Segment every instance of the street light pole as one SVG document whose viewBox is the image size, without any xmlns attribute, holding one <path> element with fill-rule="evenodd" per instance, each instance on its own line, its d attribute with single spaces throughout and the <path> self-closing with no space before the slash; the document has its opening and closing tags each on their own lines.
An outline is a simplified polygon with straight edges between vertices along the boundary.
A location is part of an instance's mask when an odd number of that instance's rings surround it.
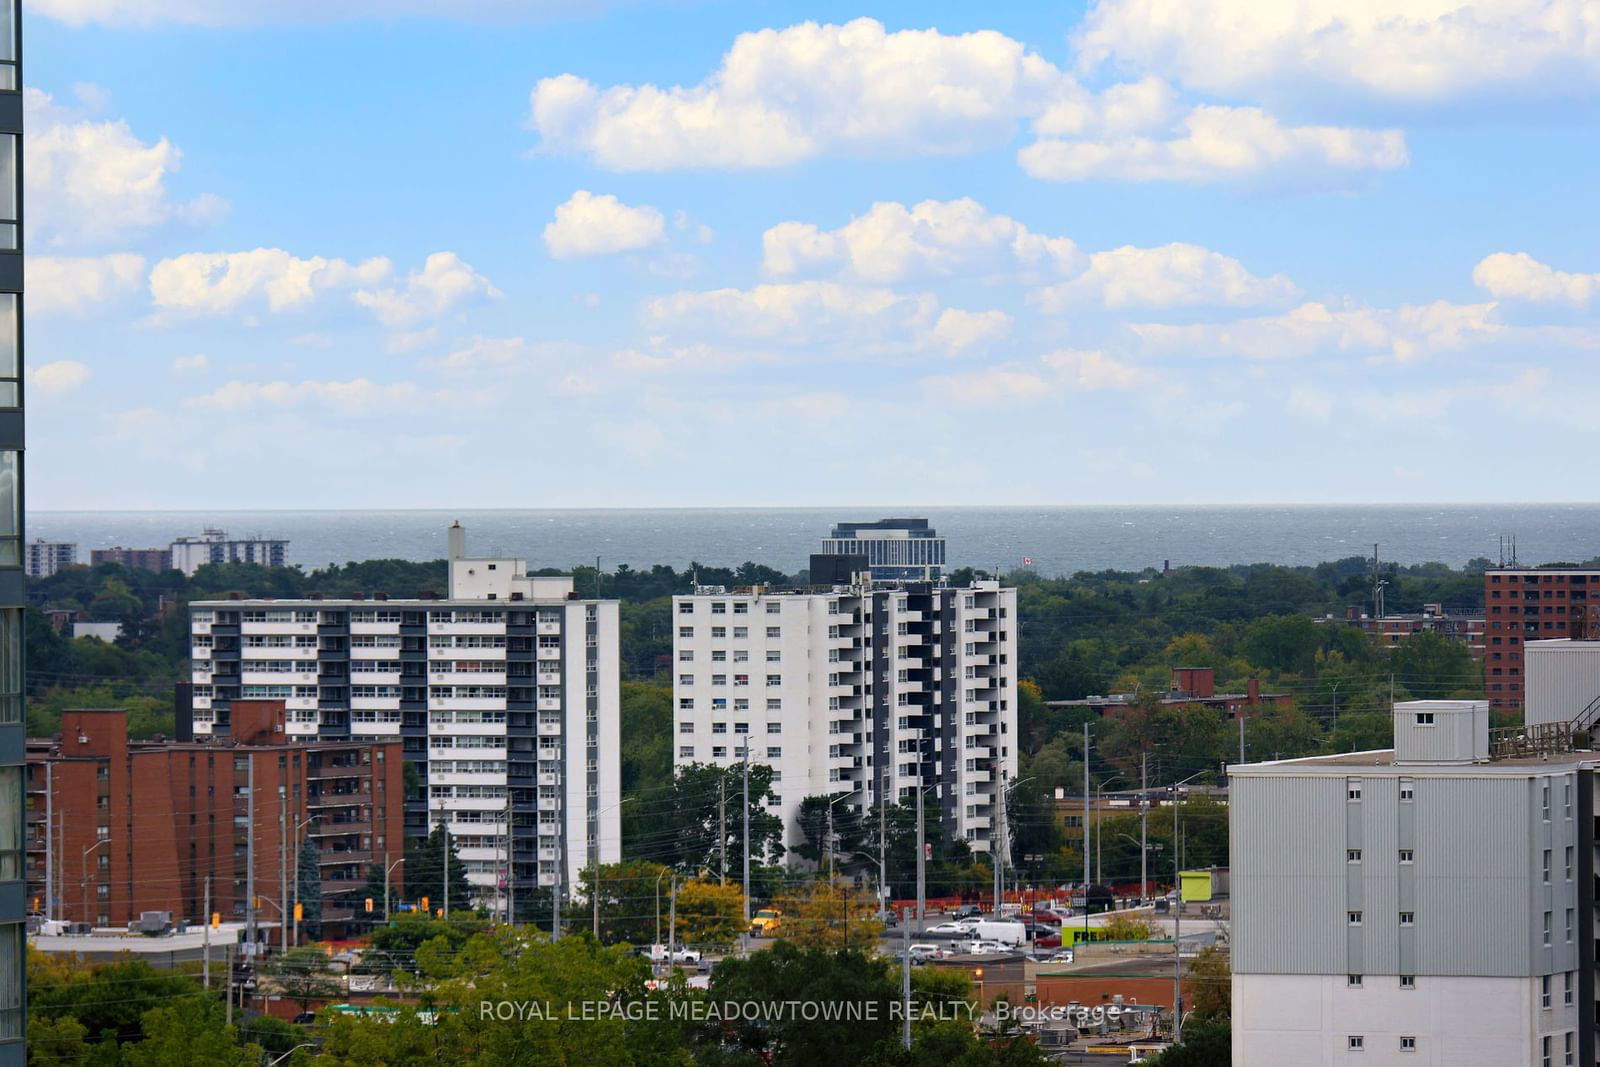
<svg viewBox="0 0 1600 1067">
<path fill-rule="evenodd" d="M 1180 860 L 1177 845 L 1179 833 L 1179 803 L 1181 786 L 1199 776 L 1204 771 L 1193 774 L 1172 786 L 1173 826 L 1173 862 L 1175 893 L 1173 904 L 1174 932 L 1173 936 L 1174 954 L 1173 1001 L 1173 1044 L 1181 1043 L 1182 1016 L 1181 999 L 1181 920 L 1182 898 Z"/>
<path fill-rule="evenodd" d="M 385 851 L 384 894 L 384 919 L 386 923 L 389 921 L 391 908 L 390 901 L 390 874 L 395 867 L 405 862 L 404 857 L 391 863 L 387 861 L 389 853 Z"/>
<path fill-rule="evenodd" d="M 618 808 L 634 798 L 629 797 L 596 812 L 594 829 L 590 837 L 589 847 L 593 877 L 591 888 L 592 908 L 592 934 L 598 944 L 600 936 L 600 867 L 599 844 L 600 818 L 610 811 Z"/>
<path fill-rule="evenodd" d="M 87 882 L 87 856 L 96 849 L 109 843 L 109 838 L 102 838 L 83 849 L 82 858 L 81 884 L 83 917 L 83 921 L 93 927 L 88 906 Z"/>
</svg>

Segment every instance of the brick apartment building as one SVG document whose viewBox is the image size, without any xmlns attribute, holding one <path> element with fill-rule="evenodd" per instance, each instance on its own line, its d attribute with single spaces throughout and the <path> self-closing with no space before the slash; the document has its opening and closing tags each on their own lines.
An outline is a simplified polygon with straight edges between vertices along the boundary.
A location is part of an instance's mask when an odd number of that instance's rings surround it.
<svg viewBox="0 0 1600 1067">
<path fill-rule="evenodd" d="M 119 546 L 107 549 L 92 549 L 90 555 L 92 567 L 107 563 L 114 563 L 130 569 L 142 569 L 160 574 L 173 569 L 171 548 L 124 548 Z"/>
<path fill-rule="evenodd" d="M 1592 589 L 1600 593 L 1600 570 L 1591 569 L 1518 567 L 1487 570 L 1484 575 L 1486 627 L 1485 683 L 1492 710 L 1522 714 L 1525 694 L 1524 647 L 1525 641 L 1565 638 L 1600 639 L 1600 596 L 1591 601 L 1586 594 Z"/>
<path fill-rule="evenodd" d="M 1372 636 L 1385 648 L 1394 649 L 1415 633 L 1432 632 L 1465 645 L 1475 659 L 1484 660 L 1486 651 L 1486 618 L 1482 612 L 1447 612 L 1441 604 L 1425 604 L 1419 613 L 1390 613 L 1376 618 L 1362 613 L 1355 606 L 1347 609 L 1344 621 Z"/>
<path fill-rule="evenodd" d="M 347 741 L 287 740 L 285 704 L 278 700 L 234 702 L 231 735 L 198 742 L 129 741 L 124 710 L 67 710 L 58 740 L 28 742 L 27 877 L 29 901 L 52 917 L 102 926 L 122 926 L 148 911 L 169 912 L 174 920 L 204 921 L 205 877 L 211 876 L 211 910 L 230 920 L 246 918 L 248 820 L 254 819 L 254 871 L 258 922 L 277 922 L 283 896 L 294 899 L 296 857 L 308 835 L 320 851 L 322 937 L 347 936 L 371 865 L 403 852 L 403 760 L 398 739 L 359 738 Z M 53 888 L 54 905 L 46 908 L 47 880 Z M 392 882 L 400 888 L 404 869 L 396 867 Z M 47 849 L 56 861 L 47 876 Z M 253 768 L 254 804 L 248 790 Z"/>
<path fill-rule="evenodd" d="M 1209 667 L 1173 668 L 1168 692 L 1158 695 L 1163 705 L 1200 705 L 1220 712 L 1231 721 L 1240 710 L 1263 705 L 1288 706 L 1293 701 L 1289 693 L 1262 692 L 1258 678 L 1248 678 L 1244 692 L 1217 692 L 1215 684 L 1215 669 Z M 1047 706 L 1053 708 L 1088 708 L 1103 717 L 1136 702 L 1137 693 L 1116 693 L 1079 699 L 1047 701 Z"/>
</svg>

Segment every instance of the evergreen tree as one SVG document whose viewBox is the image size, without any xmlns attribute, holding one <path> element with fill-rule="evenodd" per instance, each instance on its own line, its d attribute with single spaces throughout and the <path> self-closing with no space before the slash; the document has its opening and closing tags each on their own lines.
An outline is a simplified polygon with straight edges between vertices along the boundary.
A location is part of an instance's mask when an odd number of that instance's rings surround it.
<svg viewBox="0 0 1600 1067">
<path fill-rule="evenodd" d="M 405 901 L 413 905 L 423 897 L 428 897 L 430 910 L 437 910 L 445 905 L 444 881 L 445 829 L 438 825 L 425 840 L 407 839 L 404 869 Z M 470 908 L 473 889 L 468 879 L 465 864 L 459 857 L 455 839 L 451 838 L 448 845 L 449 903 L 452 910 Z M 398 908 L 399 897 L 395 897 L 390 907 Z"/>
<path fill-rule="evenodd" d="M 308 835 L 302 844 L 298 855 L 296 877 L 299 902 L 302 906 L 301 932 L 306 939 L 315 940 L 320 939 L 320 930 L 322 895 L 319 865 L 319 851 L 315 842 Z"/>
</svg>

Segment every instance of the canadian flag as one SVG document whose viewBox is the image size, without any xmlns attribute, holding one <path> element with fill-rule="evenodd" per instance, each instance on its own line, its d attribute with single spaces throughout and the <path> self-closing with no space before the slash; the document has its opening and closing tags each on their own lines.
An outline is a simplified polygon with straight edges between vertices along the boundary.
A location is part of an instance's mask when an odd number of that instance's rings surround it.
<svg viewBox="0 0 1600 1067">
<path fill-rule="evenodd" d="M 1022 566 L 1031 566 L 1034 561 L 1032 557 L 1026 557 L 1026 556 L 1022 558 Z"/>
</svg>

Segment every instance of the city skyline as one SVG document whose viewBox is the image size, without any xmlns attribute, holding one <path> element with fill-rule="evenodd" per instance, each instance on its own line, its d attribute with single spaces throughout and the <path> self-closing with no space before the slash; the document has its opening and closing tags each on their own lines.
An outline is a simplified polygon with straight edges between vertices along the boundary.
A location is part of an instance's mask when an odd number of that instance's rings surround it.
<svg viewBox="0 0 1600 1067">
<path fill-rule="evenodd" d="M 1578 491 L 1558 465 L 1528 465 L 1523 449 L 1479 449 L 1483 432 L 1584 446 L 1600 275 L 1584 177 L 1594 164 L 1595 43 L 1561 27 L 1562 6 L 1507 1 L 1446 23 L 1432 0 L 1385 5 L 1391 21 L 1315 3 L 1222 35 L 1251 6 L 1240 0 L 1180 6 L 1105 0 L 1082 9 L 625 3 L 577 18 L 574 5 L 501 2 L 346 5 L 341 19 L 308 5 L 42 0 L 28 11 L 29 373 L 36 452 L 29 502 L 35 509 L 217 507 L 456 507 L 502 499 L 511 476 L 543 507 L 882 503 L 886 496 L 944 504 L 1477 501 L 1495 484 L 1517 499 L 1571 500 Z"/>
</svg>

